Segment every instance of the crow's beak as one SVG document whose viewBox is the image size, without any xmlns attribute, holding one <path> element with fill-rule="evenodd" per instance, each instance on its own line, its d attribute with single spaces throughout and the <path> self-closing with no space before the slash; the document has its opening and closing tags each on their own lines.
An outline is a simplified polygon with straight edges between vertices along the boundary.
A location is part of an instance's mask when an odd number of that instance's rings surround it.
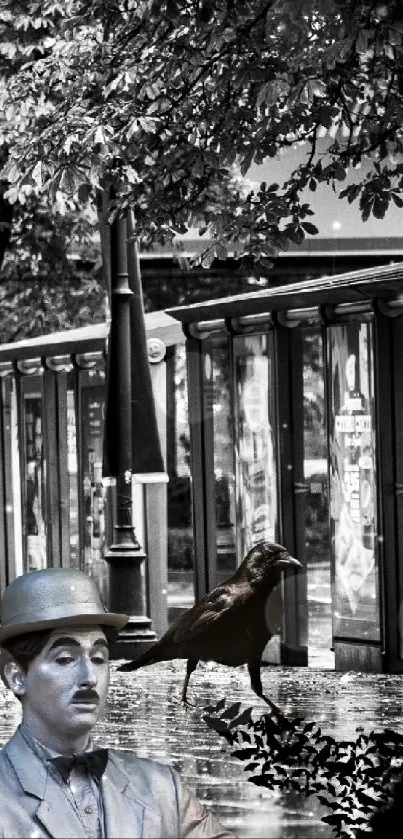
<svg viewBox="0 0 403 839">
<path fill-rule="evenodd" d="M 302 567 L 301 563 L 295 558 L 289 555 L 283 558 L 278 561 L 278 566 L 285 569 L 290 568 L 297 570 Z"/>
</svg>

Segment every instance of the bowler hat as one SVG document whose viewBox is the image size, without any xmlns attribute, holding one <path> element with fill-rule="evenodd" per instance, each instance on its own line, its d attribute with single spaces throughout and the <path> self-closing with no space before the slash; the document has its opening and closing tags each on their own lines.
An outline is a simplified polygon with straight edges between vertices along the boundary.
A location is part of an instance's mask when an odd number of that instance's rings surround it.
<svg viewBox="0 0 403 839">
<path fill-rule="evenodd" d="M 88 575 L 81 571 L 67 568 L 48 568 L 29 572 L 18 577 L 5 589 L 1 603 L 0 645 L 12 638 L 39 630 L 56 628 L 62 625 L 89 626 L 96 625 L 112 627 L 119 631 L 127 622 L 130 616 L 124 614 L 108 612 L 103 605 L 97 585 Z"/>
</svg>

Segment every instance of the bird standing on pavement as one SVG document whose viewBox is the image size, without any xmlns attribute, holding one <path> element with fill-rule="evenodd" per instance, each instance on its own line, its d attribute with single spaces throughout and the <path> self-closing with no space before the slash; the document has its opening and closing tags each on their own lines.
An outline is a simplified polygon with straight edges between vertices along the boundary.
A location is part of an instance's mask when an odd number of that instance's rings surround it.
<svg viewBox="0 0 403 839">
<path fill-rule="evenodd" d="M 263 693 L 260 672 L 262 653 L 268 641 L 277 630 L 282 610 L 281 594 L 272 600 L 270 596 L 279 583 L 283 569 L 297 571 L 301 566 L 300 562 L 289 554 L 285 547 L 269 541 L 261 541 L 250 550 L 235 574 L 214 589 L 183 614 L 168 630 L 160 640 L 136 659 L 119 667 L 119 671 L 130 671 L 159 662 L 180 658 L 187 659 L 187 669 L 181 697 L 182 702 L 187 706 L 187 691 L 189 680 L 199 661 L 212 661 L 232 667 L 247 664 L 252 688 L 258 697 L 264 700 L 276 713 L 281 714 L 278 708 Z"/>
</svg>

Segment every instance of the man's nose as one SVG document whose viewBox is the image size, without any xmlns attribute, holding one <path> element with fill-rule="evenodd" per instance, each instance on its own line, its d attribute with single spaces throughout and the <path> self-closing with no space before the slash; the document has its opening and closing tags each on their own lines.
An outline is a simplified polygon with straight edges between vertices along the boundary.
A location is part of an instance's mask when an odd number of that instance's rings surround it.
<svg viewBox="0 0 403 839">
<path fill-rule="evenodd" d="M 93 664 L 90 658 L 82 657 L 81 662 L 79 677 L 80 681 L 80 685 L 88 686 L 92 687 L 97 684 L 97 677 L 95 669 Z"/>
</svg>

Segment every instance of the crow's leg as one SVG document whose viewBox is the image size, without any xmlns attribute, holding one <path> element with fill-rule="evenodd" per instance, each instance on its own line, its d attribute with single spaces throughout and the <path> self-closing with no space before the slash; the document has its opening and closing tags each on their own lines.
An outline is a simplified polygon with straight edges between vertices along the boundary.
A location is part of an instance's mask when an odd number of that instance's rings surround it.
<svg viewBox="0 0 403 839">
<path fill-rule="evenodd" d="M 281 710 L 266 696 L 263 693 L 260 671 L 260 660 L 256 661 L 251 661 L 247 663 L 252 688 L 256 695 L 267 703 L 274 713 L 283 719 L 285 718 Z"/>
<path fill-rule="evenodd" d="M 187 659 L 187 668 L 181 696 L 181 701 L 186 707 L 194 705 L 194 703 L 189 702 L 186 697 L 189 680 L 192 673 L 196 668 L 198 663 L 198 659 Z"/>
</svg>

